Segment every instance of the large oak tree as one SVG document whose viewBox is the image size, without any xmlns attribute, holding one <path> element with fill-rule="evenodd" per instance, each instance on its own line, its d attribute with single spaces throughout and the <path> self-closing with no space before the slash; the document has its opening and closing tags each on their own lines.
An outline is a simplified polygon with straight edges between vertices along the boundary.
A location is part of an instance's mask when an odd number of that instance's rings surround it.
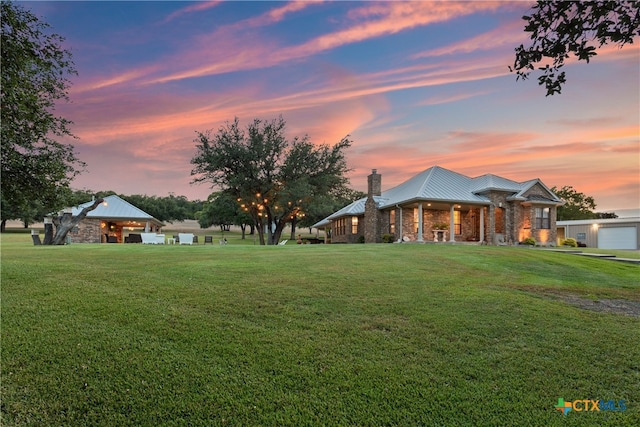
<svg viewBox="0 0 640 427">
<path fill-rule="evenodd" d="M 527 47 L 521 45 L 515 49 L 516 54 L 514 65 L 511 70 L 517 72 L 517 79 L 527 79 L 536 68 L 542 73 L 538 78 L 539 84 L 545 86 L 548 95 L 559 94 L 566 81 L 566 74 L 562 69 L 566 60 L 573 56 L 588 63 L 596 54 L 596 50 L 607 44 L 613 44 L 619 47 L 633 43 L 634 38 L 640 36 L 640 2 L 625 0 L 591 1 L 566 1 L 562 0 L 546 1 L 539 0 L 533 7 L 530 14 L 522 17 L 526 22 L 524 30 L 530 34 L 531 44 Z"/>
<path fill-rule="evenodd" d="M 50 33 L 48 24 L 41 21 L 29 11 L 12 2 L 1 1 L 1 82 L 0 86 L 1 150 L 1 187 L 3 210 L 10 209 L 16 212 L 42 209 L 52 212 L 64 206 L 68 195 L 70 181 L 86 166 L 76 157 L 73 146 L 59 142 L 61 138 L 73 136 L 69 128 L 71 122 L 54 114 L 56 102 L 68 100 L 69 76 L 76 74 L 70 52 L 63 48 L 64 37 Z"/>
<path fill-rule="evenodd" d="M 208 182 L 219 189 L 233 195 L 241 206 L 253 218 L 261 244 L 278 244 L 285 225 L 303 213 L 303 207 L 312 200 L 346 185 L 347 181 L 345 175 L 348 170 L 345 158 L 345 149 L 351 145 L 347 136 L 333 146 L 312 144 L 307 136 L 300 138 L 296 137 L 289 141 L 285 135 L 285 121 L 281 118 L 269 121 L 255 120 L 242 130 L 238 118 L 221 126 L 215 134 L 200 131 L 196 140 L 197 154 L 192 158 L 194 182 Z M 269 237 L 264 237 L 265 227 Z"/>
</svg>

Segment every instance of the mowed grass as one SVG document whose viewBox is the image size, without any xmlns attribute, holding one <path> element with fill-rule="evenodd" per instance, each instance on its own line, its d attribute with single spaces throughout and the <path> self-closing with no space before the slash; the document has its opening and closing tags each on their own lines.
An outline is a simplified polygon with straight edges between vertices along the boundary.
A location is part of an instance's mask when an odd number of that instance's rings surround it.
<svg viewBox="0 0 640 427">
<path fill-rule="evenodd" d="M 638 425 L 640 421 L 640 317 L 588 311 L 567 304 L 559 297 L 572 294 L 583 298 L 640 301 L 640 266 L 533 249 L 442 245 L 292 245 L 268 247 L 235 245 L 219 246 L 74 245 L 57 247 L 33 247 L 27 234 L 2 236 L 2 355 L 2 425 L 65 426 L 355 425 L 526 426 Z M 625 401 L 626 411 L 570 412 L 566 417 L 554 409 L 559 397 L 567 401 L 590 399 Z"/>
</svg>

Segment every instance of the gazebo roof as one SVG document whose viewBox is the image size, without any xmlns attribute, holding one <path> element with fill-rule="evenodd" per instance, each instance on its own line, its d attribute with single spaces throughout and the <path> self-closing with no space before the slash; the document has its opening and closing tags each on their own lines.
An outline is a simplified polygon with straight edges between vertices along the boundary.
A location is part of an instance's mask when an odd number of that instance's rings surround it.
<svg viewBox="0 0 640 427">
<path fill-rule="evenodd" d="M 104 202 L 87 214 L 86 218 L 98 219 L 116 221 L 131 221 L 148 222 L 162 227 L 164 224 L 149 214 L 145 212 L 128 202 L 115 195 L 104 197 Z M 84 208 L 93 204 L 93 200 L 72 208 L 72 215 L 76 217 Z"/>
</svg>

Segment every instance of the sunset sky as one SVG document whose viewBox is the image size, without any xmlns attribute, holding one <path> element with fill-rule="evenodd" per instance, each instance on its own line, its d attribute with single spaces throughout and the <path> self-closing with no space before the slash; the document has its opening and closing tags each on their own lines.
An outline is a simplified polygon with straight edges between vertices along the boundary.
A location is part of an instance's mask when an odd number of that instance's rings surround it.
<svg viewBox="0 0 640 427">
<path fill-rule="evenodd" d="M 73 121 L 74 147 L 88 169 L 74 181 L 75 189 L 112 190 L 122 194 L 183 195 L 191 199 L 205 199 L 212 190 L 208 185 L 190 185 L 196 131 L 214 130 L 237 116 L 244 126 L 255 118 L 270 119 L 283 115 L 290 137 L 308 135 L 314 143 L 335 144 L 348 133 L 354 142 L 348 153 L 351 187 L 364 191 L 372 167 L 382 174 L 383 191 L 436 164 L 472 177 L 491 172 L 517 181 L 539 178 L 550 187 L 568 185 L 595 198 L 598 211 L 640 207 L 640 42 L 625 48 L 605 47 L 589 64 L 572 62 L 565 67 L 568 81 L 560 96 L 547 97 L 534 76 L 526 82 L 517 81 L 507 67 L 513 64 L 515 46 L 528 42 L 521 17 L 532 5 L 526 2 L 270 2 L 73 2 L 21 2 L 66 39 L 65 47 L 71 50 L 79 76 L 73 77 L 69 104 L 59 104 L 57 113 Z"/>
</svg>

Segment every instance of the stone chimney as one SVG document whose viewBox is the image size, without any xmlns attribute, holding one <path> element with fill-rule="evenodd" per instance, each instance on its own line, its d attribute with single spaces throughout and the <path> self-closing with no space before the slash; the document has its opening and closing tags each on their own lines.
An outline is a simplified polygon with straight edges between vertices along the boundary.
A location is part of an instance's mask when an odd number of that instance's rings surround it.
<svg viewBox="0 0 640 427">
<path fill-rule="evenodd" d="M 372 169 L 372 173 L 368 177 L 368 197 L 370 198 L 374 196 L 381 196 L 381 175 L 377 174 L 377 169 Z"/>
<path fill-rule="evenodd" d="M 368 197 L 365 204 L 364 225 L 364 231 L 365 243 L 380 243 L 381 241 L 380 227 L 382 215 L 378 210 L 377 205 L 374 199 L 374 196 L 381 196 L 381 175 L 377 174 L 377 170 L 373 169 L 371 174 L 368 177 Z"/>
</svg>

